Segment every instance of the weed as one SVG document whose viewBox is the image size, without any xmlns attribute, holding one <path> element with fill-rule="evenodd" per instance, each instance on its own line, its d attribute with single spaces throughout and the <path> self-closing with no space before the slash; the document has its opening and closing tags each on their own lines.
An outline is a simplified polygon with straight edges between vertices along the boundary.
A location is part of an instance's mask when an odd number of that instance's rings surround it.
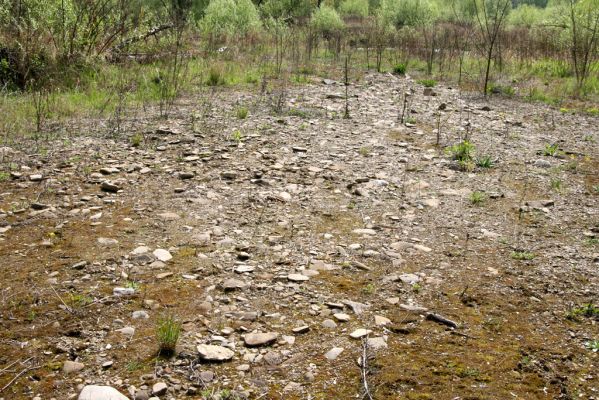
<svg viewBox="0 0 599 400">
<path fill-rule="evenodd" d="M 129 362 L 128 362 L 125 367 L 128 372 L 133 372 L 139 370 L 143 368 L 143 363 L 137 360 L 133 360 Z"/>
<path fill-rule="evenodd" d="M 222 75 L 221 71 L 215 68 L 211 68 L 208 74 L 208 77 L 206 81 L 206 85 L 214 87 L 215 86 L 221 86 L 225 84 L 225 81 L 223 76 Z"/>
<path fill-rule="evenodd" d="M 237 109 L 236 114 L 237 118 L 242 120 L 247 118 L 248 114 L 249 111 L 247 107 L 241 107 Z"/>
<path fill-rule="evenodd" d="M 476 205 L 482 204 L 485 201 L 486 197 L 485 193 L 483 192 L 477 191 L 473 191 L 470 196 L 470 200 L 471 204 Z"/>
<path fill-rule="evenodd" d="M 513 251 L 511 255 L 512 259 L 522 261 L 534 260 L 533 259 L 537 256 L 533 253 L 521 251 Z"/>
<path fill-rule="evenodd" d="M 140 286 L 139 283 L 132 281 L 128 281 L 125 283 L 125 287 L 127 288 L 131 288 L 137 290 L 138 290 Z"/>
<path fill-rule="evenodd" d="M 588 303 L 580 307 L 576 307 L 572 309 L 566 314 L 566 318 L 573 321 L 580 321 L 581 317 L 591 318 L 595 318 L 595 319 L 599 318 L 599 308 L 592 303 Z"/>
<path fill-rule="evenodd" d="M 370 295 L 374 294 L 376 292 L 376 288 L 374 284 L 370 283 L 368 284 L 362 288 L 362 292 L 365 294 Z"/>
<path fill-rule="evenodd" d="M 156 330 L 156 334 L 159 346 L 159 355 L 168 356 L 174 354 L 181 332 L 181 323 L 171 315 L 170 315 L 160 317 Z"/>
<path fill-rule="evenodd" d="M 550 184 L 552 189 L 556 191 L 556 192 L 560 192 L 562 189 L 562 180 L 558 178 L 553 178 L 555 179 L 551 179 L 551 183 Z"/>
<path fill-rule="evenodd" d="M 477 166 L 481 168 L 488 169 L 492 168 L 494 166 L 494 162 L 491 157 L 491 156 L 486 155 L 477 159 L 476 164 Z"/>
<path fill-rule="evenodd" d="M 418 83 L 424 86 L 424 87 L 431 88 L 435 87 L 437 85 L 437 81 L 432 79 L 421 79 L 423 80 L 418 80 L 417 83 Z"/>
<path fill-rule="evenodd" d="M 86 306 L 92 303 L 93 299 L 89 296 L 81 294 L 75 294 L 71 293 L 69 296 L 68 301 L 68 305 L 73 308 L 81 308 Z"/>
<path fill-rule="evenodd" d="M 585 240 L 585 245 L 590 246 L 595 246 L 599 245 L 599 238 L 589 238 Z"/>
<path fill-rule="evenodd" d="M 290 108 L 287 113 L 289 116 L 293 116 L 303 118 L 305 119 L 308 118 L 308 114 L 306 111 L 296 108 Z"/>
<path fill-rule="evenodd" d="M 413 125 L 415 125 L 417 122 L 416 118 L 412 117 L 408 117 L 405 119 L 405 123 Z"/>
<path fill-rule="evenodd" d="M 419 284 L 418 283 L 414 283 L 413 285 L 412 283 L 412 291 L 415 293 L 419 293 L 422 288 L 423 287 Z"/>
<path fill-rule="evenodd" d="M 238 130 L 236 130 L 232 133 L 231 138 L 231 139 L 237 143 L 239 143 L 241 142 L 243 137 L 241 132 Z"/>
<path fill-rule="evenodd" d="M 589 349 L 594 352 L 599 352 L 599 340 L 592 340 L 594 341 L 590 341 L 586 344 L 588 349 Z"/>
<path fill-rule="evenodd" d="M 405 75 L 405 74 L 407 70 L 407 65 L 404 63 L 398 63 L 400 64 L 396 64 L 393 68 L 393 73 L 399 75 Z"/>
<path fill-rule="evenodd" d="M 594 193 L 599 194 L 599 185 L 595 185 L 594 187 L 593 185 L 593 189 Z"/>
<path fill-rule="evenodd" d="M 596 142 L 595 138 L 590 134 L 586 135 L 585 135 L 583 139 L 585 142 L 594 143 Z"/>
<path fill-rule="evenodd" d="M 462 142 L 452 146 L 447 149 L 447 152 L 452 155 L 453 159 L 462 162 L 472 161 L 472 156 L 475 150 L 475 146 L 468 140 L 461 141 Z"/>
<path fill-rule="evenodd" d="M 9 173 L 4 171 L 0 171 L 0 182 L 8 180 L 10 178 L 10 174 Z"/>
<path fill-rule="evenodd" d="M 138 133 L 137 133 L 130 137 L 130 142 L 133 147 L 139 147 L 141 144 L 143 140 L 143 138 L 142 134 Z"/>
<path fill-rule="evenodd" d="M 372 150 L 368 147 L 361 147 L 359 150 L 359 154 L 364 157 L 366 157 L 370 155 L 371 151 Z"/>
<path fill-rule="evenodd" d="M 559 151 L 559 147 L 558 144 L 546 144 L 543 150 L 542 149 L 542 154 L 545 156 L 550 156 L 552 157 L 557 155 Z"/>
</svg>

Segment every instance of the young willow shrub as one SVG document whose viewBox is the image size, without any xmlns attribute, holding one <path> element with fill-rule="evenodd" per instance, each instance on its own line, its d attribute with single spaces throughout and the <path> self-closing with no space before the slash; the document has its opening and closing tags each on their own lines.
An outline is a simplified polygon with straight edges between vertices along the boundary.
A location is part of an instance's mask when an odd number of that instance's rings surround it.
<svg viewBox="0 0 599 400">
<path fill-rule="evenodd" d="M 345 16 L 366 17 L 369 15 L 369 4 L 368 0 L 344 0 L 339 7 L 341 14 Z"/>
<path fill-rule="evenodd" d="M 345 25 L 343 21 L 335 9 L 325 5 L 323 5 L 312 13 L 310 24 L 313 29 L 324 36 L 330 36 L 344 29 Z"/>
<path fill-rule="evenodd" d="M 200 24 L 203 31 L 209 34 L 219 36 L 242 36 L 257 32 L 261 30 L 262 26 L 258 11 L 251 0 L 211 0 L 209 4 L 205 9 L 204 16 Z"/>
</svg>

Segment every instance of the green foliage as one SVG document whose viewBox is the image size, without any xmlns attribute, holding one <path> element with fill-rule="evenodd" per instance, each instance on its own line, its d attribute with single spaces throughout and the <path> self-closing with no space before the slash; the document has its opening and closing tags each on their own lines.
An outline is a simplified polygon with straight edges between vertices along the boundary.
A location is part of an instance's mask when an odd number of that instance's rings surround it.
<svg viewBox="0 0 599 400">
<path fill-rule="evenodd" d="M 181 323 L 171 315 L 169 315 L 160 317 L 156 330 L 156 335 L 159 346 L 159 354 L 166 356 L 172 355 L 175 352 L 177 343 L 181 333 Z"/>
<path fill-rule="evenodd" d="M 476 165 L 481 168 L 488 169 L 492 168 L 494 166 L 494 162 L 491 157 L 492 156 L 486 155 L 485 156 L 479 157 L 476 162 Z"/>
<path fill-rule="evenodd" d="M 406 27 L 413 27 L 425 25 L 432 23 L 438 15 L 438 10 L 432 2 L 424 0 L 381 0 L 379 14 L 385 23 L 399 29 Z"/>
<path fill-rule="evenodd" d="M 248 115 L 249 111 L 247 107 L 241 106 L 243 107 L 239 107 L 236 112 L 236 115 L 238 119 L 246 119 Z"/>
<path fill-rule="evenodd" d="M 211 86 L 220 86 L 225 85 L 225 80 L 222 74 L 221 70 L 213 67 L 209 71 L 208 76 L 206 81 L 206 85 Z"/>
<path fill-rule="evenodd" d="M 218 36 L 243 36 L 261 31 L 262 25 L 258 11 L 251 0 L 211 0 L 204 12 L 204 16 L 200 24 L 201 28 L 206 34 Z"/>
<path fill-rule="evenodd" d="M 139 147 L 141 144 L 143 140 L 143 138 L 142 134 L 138 133 L 137 133 L 130 137 L 130 142 L 133 147 Z"/>
<path fill-rule="evenodd" d="M 345 25 L 343 21 L 335 9 L 326 5 L 322 5 L 321 7 L 316 9 L 312 14 L 310 22 L 310 25 L 315 31 L 324 36 L 330 36 L 344 29 Z"/>
<path fill-rule="evenodd" d="M 546 144 L 542 152 L 543 155 L 546 156 L 552 156 L 550 157 L 556 156 L 559 152 L 559 146 L 556 142 L 555 144 Z"/>
<path fill-rule="evenodd" d="M 369 4 L 368 0 L 344 0 L 341 4 L 339 8 L 341 14 L 345 16 L 350 16 L 365 17 L 369 15 Z"/>
<path fill-rule="evenodd" d="M 303 17 L 310 15 L 312 6 L 311 5 L 310 0 L 266 0 L 261 7 L 261 10 L 264 15 L 277 19 L 283 19 Z"/>
<path fill-rule="evenodd" d="M 528 28 L 529 29 L 543 22 L 546 14 L 544 10 L 536 6 L 528 4 L 523 4 L 512 10 L 509 16 L 508 23 L 513 26 Z"/>
<path fill-rule="evenodd" d="M 418 83 L 424 86 L 424 87 L 431 88 L 435 87 L 437 85 L 437 81 L 432 79 L 421 79 L 423 80 L 418 80 L 417 83 Z"/>
<path fill-rule="evenodd" d="M 514 260 L 523 261 L 527 261 L 532 260 L 537 256 L 534 254 L 529 252 L 519 251 L 516 251 L 512 252 L 511 256 Z"/>
<path fill-rule="evenodd" d="M 473 191 L 470 196 L 470 200 L 471 204 L 476 205 L 482 204 L 485 201 L 486 197 L 485 193 L 483 192 L 477 191 Z"/>
<path fill-rule="evenodd" d="M 451 146 L 447 149 L 447 153 L 451 154 L 453 159 L 462 162 L 468 162 L 472 160 L 474 151 L 475 151 L 475 147 L 469 140 L 465 140 L 455 145 Z"/>
<path fill-rule="evenodd" d="M 583 317 L 590 318 L 599 319 L 599 308 L 592 303 L 588 303 L 580 307 L 576 307 L 571 310 L 566 314 L 566 318 L 575 321 L 579 321 Z"/>
<path fill-rule="evenodd" d="M 400 64 L 396 64 L 393 68 L 393 73 L 397 74 L 398 75 L 405 75 L 405 74 L 407 70 L 407 65 L 404 63 L 398 63 Z"/>
</svg>

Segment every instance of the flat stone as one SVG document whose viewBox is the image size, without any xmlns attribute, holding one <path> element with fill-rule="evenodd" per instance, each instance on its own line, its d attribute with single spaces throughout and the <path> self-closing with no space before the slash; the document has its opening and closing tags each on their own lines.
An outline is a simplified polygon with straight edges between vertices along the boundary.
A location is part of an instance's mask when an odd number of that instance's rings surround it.
<svg viewBox="0 0 599 400">
<path fill-rule="evenodd" d="M 225 171 L 221 173 L 221 178 L 225 179 L 226 180 L 234 180 L 236 179 L 238 175 L 237 172 L 233 171 Z"/>
<path fill-rule="evenodd" d="M 160 273 L 156 275 L 156 279 L 160 279 L 158 280 L 164 279 L 168 277 L 173 276 L 173 272 L 169 272 L 171 271 L 167 272 Z"/>
<path fill-rule="evenodd" d="M 158 217 L 164 220 L 168 221 L 172 221 L 177 220 L 181 218 L 178 214 L 170 212 L 168 212 L 164 213 L 158 214 Z"/>
<path fill-rule="evenodd" d="M 168 388 L 168 386 L 166 383 L 162 382 L 156 382 L 152 387 L 152 395 L 159 396 L 163 395 L 167 392 Z"/>
<path fill-rule="evenodd" d="M 344 300 L 343 303 L 344 304 L 352 309 L 353 312 L 357 315 L 361 314 L 370 307 L 369 305 L 353 301 L 348 300 Z"/>
<path fill-rule="evenodd" d="M 300 274 L 289 274 L 287 278 L 290 281 L 295 282 L 299 282 L 308 281 L 310 278 L 307 276 Z"/>
<path fill-rule="evenodd" d="M 399 276 L 399 279 L 404 283 L 412 285 L 420 281 L 420 277 L 414 274 L 403 274 Z"/>
<path fill-rule="evenodd" d="M 105 238 L 101 237 L 97 239 L 97 242 L 101 245 L 105 247 L 113 247 L 119 244 L 118 240 L 110 238 Z"/>
<path fill-rule="evenodd" d="M 133 288 L 127 288 L 119 287 L 115 287 L 113 290 L 113 295 L 118 296 L 133 296 L 135 293 L 135 289 Z"/>
<path fill-rule="evenodd" d="M 101 184 L 101 190 L 107 192 L 115 193 L 122 189 L 121 188 L 118 184 L 117 184 L 111 181 L 103 181 Z"/>
<path fill-rule="evenodd" d="M 85 368 L 85 365 L 82 363 L 68 360 L 64 362 L 62 371 L 67 374 L 76 372 L 80 371 Z"/>
<path fill-rule="evenodd" d="M 243 338 L 246 346 L 253 347 L 267 345 L 273 342 L 278 338 L 278 334 L 273 332 L 267 333 L 254 333 L 246 334 Z"/>
<path fill-rule="evenodd" d="M 38 182 L 42 180 L 43 179 L 43 175 L 39 174 L 33 174 L 29 176 L 30 181 L 34 182 Z"/>
<path fill-rule="evenodd" d="M 115 331 L 127 336 L 133 336 L 135 332 L 135 328 L 133 327 L 123 327 L 125 328 L 118 329 Z"/>
<path fill-rule="evenodd" d="M 132 314 L 132 318 L 135 319 L 149 319 L 149 315 L 146 311 L 142 310 L 137 310 L 139 311 L 134 311 Z"/>
<path fill-rule="evenodd" d="M 350 320 L 351 318 L 348 314 L 342 313 L 336 313 L 333 315 L 338 321 L 342 322 L 346 322 Z"/>
<path fill-rule="evenodd" d="M 122 394 L 114 388 L 107 386 L 88 385 L 83 388 L 78 397 L 78 400 L 129 400 L 128 397 Z"/>
<path fill-rule="evenodd" d="M 377 315 L 375 315 L 375 325 L 380 326 L 384 326 L 392 322 L 391 321 L 391 320 L 385 317 Z"/>
<path fill-rule="evenodd" d="M 350 334 L 350 337 L 354 339 L 358 339 L 368 335 L 373 332 L 371 331 L 373 330 L 363 329 L 365 328 L 361 328 L 354 331 Z"/>
<path fill-rule="evenodd" d="M 432 251 L 432 249 L 426 246 L 418 244 L 413 244 L 412 247 L 417 250 L 420 251 L 428 253 Z"/>
<path fill-rule="evenodd" d="M 170 252 L 164 249 L 157 249 L 152 253 L 159 261 L 166 262 L 172 259 L 173 258 Z"/>
<path fill-rule="evenodd" d="M 400 304 L 400 308 L 406 311 L 414 313 L 423 313 L 428 311 L 428 308 L 420 306 L 414 305 Z"/>
<path fill-rule="evenodd" d="M 240 265 L 236 267 L 235 267 L 234 271 L 239 274 L 252 272 L 256 269 L 255 268 L 254 266 L 244 265 Z"/>
<path fill-rule="evenodd" d="M 386 340 L 382 337 L 375 337 L 371 338 L 367 338 L 367 344 L 369 348 L 371 348 L 376 351 L 380 350 L 385 349 L 388 347 Z"/>
<path fill-rule="evenodd" d="M 321 324 L 322 327 L 329 329 L 334 329 L 338 326 L 337 325 L 333 320 L 329 319 L 325 319 Z"/>
<path fill-rule="evenodd" d="M 228 361 L 234 357 L 234 352 L 231 350 L 222 346 L 202 344 L 197 346 L 197 350 L 199 354 L 201 359 L 209 361 Z"/>
<path fill-rule="evenodd" d="M 308 325 L 305 325 L 292 329 L 292 332 L 295 334 L 302 334 L 307 332 L 311 329 L 310 328 Z"/>
<path fill-rule="evenodd" d="M 351 232 L 358 235 L 366 235 L 371 236 L 376 235 L 376 231 L 372 229 L 355 229 Z"/>
<path fill-rule="evenodd" d="M 224 290 L 227 291 L 245 288 L 246 284 L 242 281 L 232 278 L 231 279 L 227 279 L 222 285 Z"/>
<path fill-rule="evenodd" d="M 325 358 L 326 358 L 330 361 L 332 361 L 336 359 L 344 350 L 343 348 L 338 347 L 334 347 L 325 354 Z"/>
</svg>

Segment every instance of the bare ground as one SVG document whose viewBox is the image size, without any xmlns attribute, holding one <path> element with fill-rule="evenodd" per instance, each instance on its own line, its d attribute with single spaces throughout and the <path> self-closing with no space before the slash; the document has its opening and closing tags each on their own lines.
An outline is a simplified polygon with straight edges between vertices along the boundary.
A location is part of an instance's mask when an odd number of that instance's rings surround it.
<svg viewBox="0 0 599 400">
<path fill-rule="evenodd" d="M 229 90 L 197 93 L 181 100 L 167 122 L 157 119 L 154 110 L 126 117 L 125 135 L 108 140 L 102 120 L 73 121 L 71 139 L 47 143 L 47 153 L 3 148 L 4 163 L 17 173 L 1 184 L 0 386 L 3 399 L 75 399 L 84 384 L 111 385 L 127 395 L 165 381 L 169 392 L 160 398 L 197 399 L 229 389 L 241 397 L 269 399 L 353 399 L 365 394 L 359 361 L 365 342 L 348 334 L 365 327 L 381 348 L 368 347 L 367 383 L 374 399 L 598 399 L 597 354 L 591 347 L 599 338 L 596 305 L 599 283 L 599 134 L 597 117 L 568 114 L 540 105 L 501 98 L 484 99 L 446 87 L 435 88 L 436 96 L 423 96 L 423 88 L 410 79 L 370 74 L 350 88 L 350 119 L 343 119 L 343 86 L 319 82 L 264 94 Z M 158 358 L 155 331 L 160 316 L 175 315 L 184 323 L 176 357 Z M 455 144 L 468 133 L 478 156 L 490 155 L 494 168 L 462 171 L 442 147 Z M 200 361 L 195 347 L 206 342 L 234 349 L 234 359 L 220 363 Z M 242 336 L 251 331 L 278 333 L 277 342 L 257 348 L 245 347 Z M 163 263 L 130 254 L 141 245 L 169 250 L 174 259 Z M 409 128 L 398 122 L 404 91 L 413 89 Z M 68 360 L 84 363 L 82 370 L 66 374 L 62 364 Z M 136 292 L 132 297 L 114 296 L 114 287 L 130 287 Z M 369 306 L 359 314 L 341 302 L 349 300 Z M 454 328 L 429 319 L 430 312 L 457 323 Z M 230 277 L 245 283 L 242 289 L 223 290 Z M 102 191 L 101 181 L 115 182 L 119 193 Z M 241 105 L 249 107 L 248 119 L 237 119 L 235 110 Z M 542 155 L 545 146 L 556 143 L 560 150 L 553 156 Z M 334 361 L 323 356 L 334 347 L 345 349 Z M 134 147 L 128 137 L 144 131 L 140 147 Z M 146 310 L 150 319 L 132 319 L 133 311 Z M 273 113 L 273 104 L 284 98 L 283 114 Z M 349 313 L 348 322 L 337 321 L 333 313 Z M 135 327 L 133 337 L 116 331 L 124 327 Z M 255 267 L 252 272 L 235 273 L 240 265 Z M 441 127 L 441 147 L 435 146 L 437 125 Z M 473 205 L 472 192 L 481 192 L 481 202 Z M 327 318 L 337 323 L 332 329 L 321 325 Z M 304 334 L 292 331 L 304 324 L 310 327 Z M 42 181 L 30 181 L 33 174 L 42 174 Z M 308 277 L 297 283 L 293 273 Z M 99 237 L 118 241 L 99 243 Z"/>
</svg>

